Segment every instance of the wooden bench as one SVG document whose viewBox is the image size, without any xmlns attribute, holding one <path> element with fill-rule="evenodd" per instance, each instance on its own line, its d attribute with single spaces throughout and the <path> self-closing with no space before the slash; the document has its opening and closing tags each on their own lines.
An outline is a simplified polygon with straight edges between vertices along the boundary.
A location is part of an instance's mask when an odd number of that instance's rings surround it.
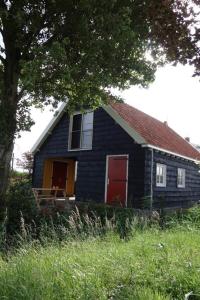
<svg viewBox="0 0 200 300">
<path fill-rule="evenodd" d="M 37 207 L 39 208 L 43 205 L 49 205 L 55 206 L 55 202 L 58 200 L 59 201 L 66 201 L 66 193 L 64 189 L 56 189 L 50 188 L 52 189 L 44 188 L 33 188 L 32 190 L 35 198 Z"/>
</svg>

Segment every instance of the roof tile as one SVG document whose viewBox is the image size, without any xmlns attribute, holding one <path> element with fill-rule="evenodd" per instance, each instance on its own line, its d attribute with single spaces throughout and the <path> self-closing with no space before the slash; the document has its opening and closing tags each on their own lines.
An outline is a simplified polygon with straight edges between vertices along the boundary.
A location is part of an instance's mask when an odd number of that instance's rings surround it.
<svg viewBox="0 0 200 300">
<path fill-rule="evenodd" d="M 150 145 L 170 151 L 180 155 L 195 159 L 200 159 L 200 153 L 193 147 L 183 138 L 179 135 L 165 123 L 163 123 L 154 118 L 135 108 L 125 103 L 111 103 L 110 105 L 129 125 L 131 127 L 141 135 L 146 141 Z"/>
</svg>

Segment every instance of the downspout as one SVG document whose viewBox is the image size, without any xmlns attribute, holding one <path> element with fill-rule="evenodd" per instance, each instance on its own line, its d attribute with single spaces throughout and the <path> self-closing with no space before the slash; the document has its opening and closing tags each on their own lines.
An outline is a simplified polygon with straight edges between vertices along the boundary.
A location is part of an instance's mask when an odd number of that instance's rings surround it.
<svg viewBox="0 0 200 300">
<path fill-rule="evenodd" d="M 153 170 L 154 154 L 154 150 L 151 148 L 150 147 L 151 153 L 151 169 L 150 184 L 150 211 L 152 211 L 153 205 L 153 178 L 154 180 L 153 175 Z"/>
</svg>

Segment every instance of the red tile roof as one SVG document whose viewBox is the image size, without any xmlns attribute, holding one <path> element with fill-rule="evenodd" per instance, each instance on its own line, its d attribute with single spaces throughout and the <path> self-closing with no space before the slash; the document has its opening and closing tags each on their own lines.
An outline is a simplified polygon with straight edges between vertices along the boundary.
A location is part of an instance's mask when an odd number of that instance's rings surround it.
<svg viewBox="0 0 200 300">
<path fill-rule="evenodd" d="M 200 153 L 193 147 L 184 139 L 173 130 L 165 123 L 163 123 L 152 117 L 127 104 L 123 103 L 111 103 L 110 105 L 129 125 L 131 127 L 139 134 L 144 138 L 147 143 L 153 146 L 167 150 L 174 153 L 194 159 L 200 159 Z"/>
</svg>

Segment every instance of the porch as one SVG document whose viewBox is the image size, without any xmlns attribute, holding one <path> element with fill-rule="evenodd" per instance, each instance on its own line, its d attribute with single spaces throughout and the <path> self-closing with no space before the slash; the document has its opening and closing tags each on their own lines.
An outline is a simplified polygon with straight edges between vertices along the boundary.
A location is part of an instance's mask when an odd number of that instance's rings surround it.
<svg viewBox="0 0 200 300">
<path fill-rule="evenodd" d="M 33 192 L 38 210 L 49 213 L 52 209 L 56 209 L 56 211 L 60 211 L 69 210 L 75 205 L 74 200 L 76 199 L 73 197 L 66 197 L 66 195 L 65 190 L 59 189 L 53 189 L 37 188 L 33 188 L 32 190 Z"/>
<path fill-rule="evenodd" d="M 67 206 L 69 201 L 74 203 L 75 197 L 75 191 L 77 168 L 77 160 L 74 158 L 61 158 L 55 157 L 53 158 L 49 158 L 44 161 L 43 174 L 42 187 L 38 188 L 33 188 L 33 191 L 35 198 L 37 206 L 39 209 L 43 206 L 48 206 L 63 207 Z"/>
</svg>

